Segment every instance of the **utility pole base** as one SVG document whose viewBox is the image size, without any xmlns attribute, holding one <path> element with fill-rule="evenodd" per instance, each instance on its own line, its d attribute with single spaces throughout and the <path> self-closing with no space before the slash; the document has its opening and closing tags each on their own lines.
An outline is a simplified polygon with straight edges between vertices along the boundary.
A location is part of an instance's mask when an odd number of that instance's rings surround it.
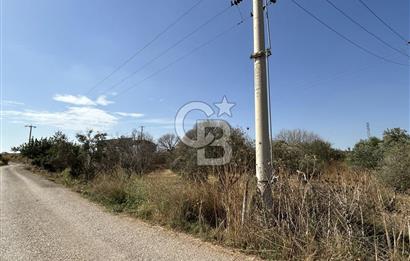
<svg viewBox="0 0 410 261">
<path fill-rule="evenodd" d="M 272 209 L 273 205 L 272 191 L 271 186 L 269 182 L 266 182 L 258 181 L 257 186 L 259 192 L 261 197 L 264 209 L 268 210 L 269 211 Z"/>
</svg>

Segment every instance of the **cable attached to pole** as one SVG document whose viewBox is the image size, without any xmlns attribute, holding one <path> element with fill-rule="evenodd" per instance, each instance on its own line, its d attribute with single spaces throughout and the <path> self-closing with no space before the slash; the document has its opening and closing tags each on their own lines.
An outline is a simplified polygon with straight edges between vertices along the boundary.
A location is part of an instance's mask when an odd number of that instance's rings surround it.
<svg viewBox="0 0 410 261">
<path fill-rule="evenodd" d="M 272 43 L 271 38 L 270 18 L 269 15 L 269 8 L 268 6 L 274 2 L 269 0 L 265 0 L 265 4 L 266 24 L 267 24 L 266 29 L 268 37 L 267 40 L 267 53 L 266 57 L 267 79 L 267 84 L 268 88 L 267 89 L 268 103 L 269 133 L 270 158 L 270 162 L 272 170 L 273 170 L 273 157 L 272 153 L 273 145 L 272 147 L 273 133 L 272 122 L 271 101 L 271 97 L 270 92 L 271 94 L 270 73 L 270 62 L 269 58 L 271 54 Z"/>
</svg>

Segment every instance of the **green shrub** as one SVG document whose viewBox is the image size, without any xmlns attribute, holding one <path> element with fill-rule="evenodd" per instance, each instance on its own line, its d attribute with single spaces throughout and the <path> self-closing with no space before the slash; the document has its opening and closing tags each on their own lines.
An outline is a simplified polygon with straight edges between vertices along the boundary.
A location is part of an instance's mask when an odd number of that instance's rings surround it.
<svg viewBox="0 0 410 261">
<path fill-rule="evenodd" d="M 272 144 L 272 151 L 274 166 L 289 173 L 295 173 L 300 170 L 309 176 L 313 176 L 321 174 L 324 170 L 324 167 L 332 161 L 341 159 L 343 156 L 340 152 L 332 148 L 330 143 L 323 140 L 317 135 L 313 133 L 301 130 L 282 130 L 275 138 Z"/>
<path fill-rule="evenodd" d="M 30 159 L 31 159 L 32 163 L 37 166 L 53 172 L 59 172 L 69 168 L 71 169 L 70 174 L 75 177 L 79 176 L 82 172 L 82 168 L 84 164 L 83 159 L 80 155 L 80 147 L 77 145 L 69 141 L 65 134 L 57 131 L 51 138 L 45 138 L 35 139 L 18 147 L 13 149 L 15 151 L 20 151 L 21 155 Z"/>
<path fill-rule="evenodd" d="M 410 135 L 408 135 L 406 130 L 398 128 L 394 128 L 392 129 L 387 129 L 383 134 L 383 139 L 381 140 L 375 137 L 372 137 L 366 140 L 362 140 L 356 144 L 352 150 L 349 155 L 349 161 L 353 166 L 365 168 L 370 169 L 375 169 L 379 167 L 383 164 L 383 160 L 388 156 L 390 157 L 391 150 L 399 146 L 403 146 L 406 144 L 410 143 Z"/>
<path fill-rule="evenodd" d="M 381 165 L 380 174 L 381 179 L 387 184 L 393 187 L 397 191 L 402 192 L 410 190 L 410 143 L 401 145 L 397 145 L 387 151 Z"/>
<path fill-rule="evenodd" d="M 183 142 L 179 141 L 173 153 L 175 159 L 171 165 L 171 168 L 177 173 L 189 180 L 204 182 L 209 175 L 213 175 L 216 173 L 221 174 L 225 173 L 227 169 L 238 170 L 243 173 L 254 173 L 255 165 L 254 147 L 253 143 L 249 138 L 244 131 L 238 128 L 231 128 L 231 134 L 227 141 L 232 149 L 232 156 L 231 161 L 224 166 L 199 166 L 197 162 L 197 149 L 186 145 Z M 207 158 L 217 158 L 223 156 L 223 149 L 220 147 L 207 145 L 209 146 L 205 146 L 205 154 Z M 211 132 L 216 138 L 217 141 L 222 134 L 221 129 L 217 128 L 207 128 L 207 131 Z M 196 135 L 197 131 L 196 126 L 185 134 L 192 140 L 196 140 Z"/>
<path fill-rule="evenodd" d="M 375 137 L 372 137 L 367 140 L 362 140 L 355 145 L 349 156 L 349 161 L 353 166 L 365 168 L 372 169 L 376 168 L 379 164 L 379 163 L 383 158 L 382 140 Z"/>
<path fill-rule="evenodd" d="M 407 132 L 406 130 L 398 128 L 394 128 L 392 129 L 387 129 L 383 134 L 383 147 L 387 150 L 398 145 L 405 144 L 409 142 L 410 142 L 410 136 Z"/>
<path fill-rule="evenodd" d="M 9 157 L 2 154 L 0 154 L 0 166 L 7 165 L 8 165 L 9 161 Z"/>
</svg>

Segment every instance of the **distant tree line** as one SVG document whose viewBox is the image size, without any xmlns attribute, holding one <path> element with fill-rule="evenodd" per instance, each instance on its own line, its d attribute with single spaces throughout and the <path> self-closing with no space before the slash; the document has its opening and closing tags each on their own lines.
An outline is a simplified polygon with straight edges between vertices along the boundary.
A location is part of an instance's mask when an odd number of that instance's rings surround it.
<svg viewBox="0 0 410 261">
<path fill-rule="evenodd" d="M 83 177 L 84 179 L 89 180 L 99 173 L 111 173 L 119 169 L 123 170 L 130 174 L 134 173 L 141 174 L 146 172 L 152 168 L 153 155 L 156 151 L 156 146 L 152 138 L 148 135 L 137 135 L 135 131 L 130 137 L 121 137 L 113 139 L 107 139 L 107 134 L 90 130 L 85 133 L 78 133 L 76 136 L 76 142 L 69 141 L 66 135 L 61 132 L 56 132 L 52 137 L 46 138 L 33 139 L 30 143 L 25 143 L 11 150 L 22 153 L 21 155 L 30 159 L 32 164 L 53 172 L 68 170 L 71 176 L 75 178 Z"/>
<path fill-rule="evenodd" d="M 375 137 L 370 137 L 369 139 L 359 141 L 348 155 L 348 160 L 351 165 L 359 168 L 363 168 L 373 170 L 376 175 L 388 184 L 392 186 L 399 191 L 405 191 L 410 189 L 410 136 L 406 130 L 398 128 L 384 130 L 382 139 Z"/>
<path fill-rule="evenodd" d="M 126 172 L 129 176 L 134 174 L 141 175 L 157 168 L 170 168 L 188 180 L 199 182 L 205 181 L 211 175 L 216 176 L 222 185 L 227 186 L 234 184 L 241 176 L 253 176 L 255 171 L 255 161 L 254 144 L 245 131 L 239 128 L 232 128 L 228 142 L 233 151 L 232 160 L 224 166 L 198 166 L 196 149 L 185 145 L 175 134 L 165 134 L 156 141 L 148 134 L 142 134 L 134 130 L 131 135 L 107 140 L 107 134 L 91 131 L 77 134 L 75 142 L 69 141 L 66 135 L 61 132 L 55 133 L 52 137 L 35 139 L 13 149 L 31 160 L 33 164 L 48 170 L 57 172 L 68 169 L 72 177 L 82 177 L 89 180 L 99 173 L 111 173 L 120 169 Z M 405 130 L 397 128 L 385 130 L 382 140 L 376 137 L 359 141 L 351 151 L 344 151 L 332 148 L 331 144 L 314 133 L 303 130 L 283 130 L 276 135 L 272 142 L 272 168 L 275 175 L 283 174 L 298 175 L 307 180 L 321 175 L 327 167 L 336 162 L 345 162 L 354 167 L 372 170 L 381 178 L 396 189 L 402 191 L 410 188 L 409 172 L 410 168 L 410 137 Z M 218 147 L 207 146 L 206 155 L 211 158 L 220 156 L 223 151 Z M 197 125 L 185 134 L 192 139 L 196 139 Z M 207 130 L 216 136 L 221 135 L 221 130 L 217 128 Z"/>
</svg>

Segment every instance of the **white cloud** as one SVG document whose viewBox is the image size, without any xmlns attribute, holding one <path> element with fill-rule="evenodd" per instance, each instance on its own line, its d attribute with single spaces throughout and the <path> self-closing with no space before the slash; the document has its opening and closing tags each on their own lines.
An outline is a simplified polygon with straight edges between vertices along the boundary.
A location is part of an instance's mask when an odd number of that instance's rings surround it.
<svg viewBox="0 0 410 261">
<path fill-rule="evenodd" d="M 142 122 L 147 123 L 158 125 L 173 125 L 175 121 L 175 119 L 171 118 L 149 118 L 151 119 L 146 119 Z"/>
<path fill-rule="evenodd" d="M 88 106 L 92 106 L 97 104 L 86 96 L 78 95 L 79 96 L 71 95 L 62 95 L 58 94 L 54 96 L 53 99 L 57 101 L 66 103 L 70 104 Z"/>
<path fill-rule="evenodd" d="M 24 104 L 24 103 L 16 101 L 10 100 L 2 100 L 1 103 L 4 106 L 10 105 L 11 106 L 23 106 Z"/>
<path fill-rule="evenodd" d="M 100 95 L 102 96 L 99 96 L 95 102 L 95 103 L 99 105 L 106 106 L 115 102 L 107 100 L 107 97 L 104 95 Z"/>
<path fill-rule="evenodd" d="M 23 111 L 12 111 L 10 110 L 1 112 L 1 116 L 16 121 L 26 121 L 31 123 L 51 126 L 69 130 L 81 131 L 87 129 L 102 130 L 106 130 L 117 124 L 119 118 L 103 110 L 90 107 L 70 107 L 65 111 L 58 112 L 38 111 L 27 110 Z"/>
<path fill-rule="evenodd" d="M 121 116 L 126 117 L 140 118 L 144 116 L 144 114 L 140 113 L 133 113 L 121 112 L 117 112 L 115 113 Z"/>
<path fill-rule="evenodd" d="M 63 95 L 57 94 L 52 98 L 56 101 L 62 102 L 79 106 L 98 106 L 96 105 L 106 106 L 115 102 L 108 100 L 106 96 L 104 95 L 99 96 L 95 101 L 94 101 L 86 96 L 80 95 L 69 95 L 67 94 Z"/>
</svg>

